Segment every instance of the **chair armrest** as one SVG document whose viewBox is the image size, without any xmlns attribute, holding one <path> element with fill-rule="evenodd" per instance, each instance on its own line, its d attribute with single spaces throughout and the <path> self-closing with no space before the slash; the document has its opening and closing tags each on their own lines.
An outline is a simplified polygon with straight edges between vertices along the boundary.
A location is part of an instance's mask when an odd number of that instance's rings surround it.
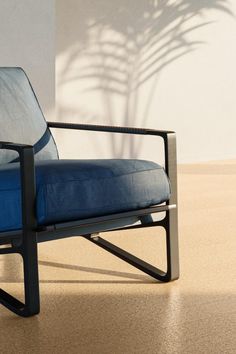
<svg viewBox="0 0 236 354">
<path fill-rule="evenodd" d="M 66 123 L 59 122 L 48 122 L 48 127 L 53 128 L 69 129 L 82 130 L 98 131 L 102 132 L 121 133 L 125 134 L 146 135 L 156 135 L 165 138 L 165 135 L 175 133 L 172 131 L 158 130 L 143 128 L 126 127 L 114 126 L 97 125 L 89 124 Z"/>
<path fill-rule="evenodd" d="M 24 236 L 28 234 L 37 227 L 37 223 L 35 213 L 35 198 L 36 194 L 35 181 L 35 175 L 34 154 L 34 150 L 33 146 L 29 145 L 15 143 L 9 142 L 0 142 L 0 149 L 4 149 L 17 151 L 19 155 L 20 163 L 21 189 L 22 202 L 21 200 L 22 208 L 22 216 L 23 238 L 24 243 Z"/>
<path fill-rule="evenodd" d="M 171 197 L 168 204 L 177 204 L 177 171 L 176 148 L 176 137 L 175 132 L 172 131 L 158 130 L 142 128 L 122 127 L 116 126 L 106 126 L 102 125 L 82 124 L 71 123 L 53 122 L 48 122 L 48 127 L 51 128 L 67 129 L 84 130 L 101 132 L 120 133 L 125 134 L 146 135 L 150 135 L 162 137 L 164 141 L 165 161 L 165 169 L 171 183 Z"/>
</svg>

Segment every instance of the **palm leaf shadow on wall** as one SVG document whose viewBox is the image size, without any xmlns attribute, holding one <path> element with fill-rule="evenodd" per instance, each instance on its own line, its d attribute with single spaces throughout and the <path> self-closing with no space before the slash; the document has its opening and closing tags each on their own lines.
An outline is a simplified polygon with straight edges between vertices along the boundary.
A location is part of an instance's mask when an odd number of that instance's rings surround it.
<svg viewBox="0 0 236 354">
<path fill-rule="evenodd" d="M 209 10 L 218 10 L 232 15 L 227 0 L 181 0 L 177 1 L 163 0 L 118 0 L 114 1 L 108 0 L 72 0 L 66 1 L 58 0 L 58 26 L 65 26 L 65 15 L 67 19 L 64 37 L 57 41 L 57 54 L 66 53 L 66 57 L 57 82 L 59 89 L 70 83 L 84 83 L 83 89 L 76 92 L 78 96 L 95 92 L 101 97 L 101 104 L 103 108 L 103 114 L 99 116 L 88 107 L 80 109 L 62 105 L 59 96 L 58 105 L 59 119 L 69 115 L 80 116 L 83 121 L 109 124 L 113 125 L 117 123 L 114 101 L 122 102 L 122 113 L 119 112 L 118 124 L 129 126 L 147 126 L 152 104 L 157 98 L 156 90 L 161 72 L 172 63 L 187 54 L 195 50 L 205 42 L 200 38 L 195 41 L 191 38 L 197 38 L 196 34 L 191 35 L 202 27 L 211 25 L 211 22 L 205 21 L 204 17 Z M 122 144 L 117 144 L 117 140 L 111 137 L 110 143 L 112 154 L 116 157 L 123 157 L 127 143 L 130 156 L 137 157 L 142 145 L 133 139 L 127 140 L 124 135 Z M 142 99 L 142 110 L 138 108 Z"/>
</svg>

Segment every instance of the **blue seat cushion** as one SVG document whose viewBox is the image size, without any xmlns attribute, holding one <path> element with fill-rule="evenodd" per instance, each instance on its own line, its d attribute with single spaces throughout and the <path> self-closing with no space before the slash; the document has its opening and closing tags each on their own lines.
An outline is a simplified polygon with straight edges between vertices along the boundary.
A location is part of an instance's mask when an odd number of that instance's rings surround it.
<svg viewBox="0 0 236 354">
<path fill-rule="evenodd" d="M 87 218 L 143 208 L 167 201 L 170 196 L 170 187 L 168 178 L 163 168 L 154 162 L 142 160 L 120 159 L 106 159 L 102 160 L 49 160 L 36 162 L 36 212 L 38 225 L 46 225 L 79 219 Z M 21 215 L 21 195 L 19 163 L 0 165 L 0 231 L 16 230 L 22 228 Z"/>
</svg>

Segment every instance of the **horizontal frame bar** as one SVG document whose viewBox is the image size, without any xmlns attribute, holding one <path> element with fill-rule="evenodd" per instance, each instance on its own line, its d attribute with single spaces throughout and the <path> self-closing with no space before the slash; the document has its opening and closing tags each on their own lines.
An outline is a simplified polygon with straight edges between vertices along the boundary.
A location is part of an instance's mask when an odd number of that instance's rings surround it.
<svg viewBox="0 0 236 354">
<path fill-rule="evenodd" d="M 48 226 L 41 229 L 36 230 L 37 236 L 37 243 L 46 242 L 46 241 L 60 239 L 66 237 L 80 236 L 91 233 L 112 231 L 113 230 L 127 229 L 137 227 L 133 226 L 126 226 L 131 225 L 139 221 L 143 216 L 168 211 L 172 209 L 176 208 L 176 205 L 157 205 L 142 209 L 114 214 L 98 217 L 80 220 L 58 224 Z M 21 230 L 13 232 L 0 233 L 0 245 L 13 242 L 17 244 L 21 238 L 22 234 Z M 4 254 L 4 249 L 0 249 L 0 253 Z M 139 227 L 144 227 L 144 225 L 139 225 Z"/>
</svg>

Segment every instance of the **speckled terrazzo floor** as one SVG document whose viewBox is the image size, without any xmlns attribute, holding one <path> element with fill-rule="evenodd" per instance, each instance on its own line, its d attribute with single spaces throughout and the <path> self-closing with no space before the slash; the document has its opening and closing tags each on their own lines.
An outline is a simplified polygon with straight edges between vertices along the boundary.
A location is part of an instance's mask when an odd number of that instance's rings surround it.
<svg viewBox="0 0 236 354">
<path fill-rule="evenodd" d="M 176 282 L 165 284 L 157 284 L 149 277 L 83 239 L 75 238 L 40 244 L 39 250 L 41 289 L 41 312 L 39 316 L 27 319 L 19 318 L 0 306 L 0 353 L 64 353 L 126 354 L 138 353 L 185 354 L 236 353 L 236 161 L 230 162 L 179 166 L 179 205 L 181 278 Z M 164 234 L 157 229 L 118 233 L 106 236 L 117 244 L 156 264 L 164 263 L 162 248 L 164 244 Z M 16 256 L 0 256 L 0 286 L 19 296 L 22 292 L 21 260 Z"/>
</svg>

